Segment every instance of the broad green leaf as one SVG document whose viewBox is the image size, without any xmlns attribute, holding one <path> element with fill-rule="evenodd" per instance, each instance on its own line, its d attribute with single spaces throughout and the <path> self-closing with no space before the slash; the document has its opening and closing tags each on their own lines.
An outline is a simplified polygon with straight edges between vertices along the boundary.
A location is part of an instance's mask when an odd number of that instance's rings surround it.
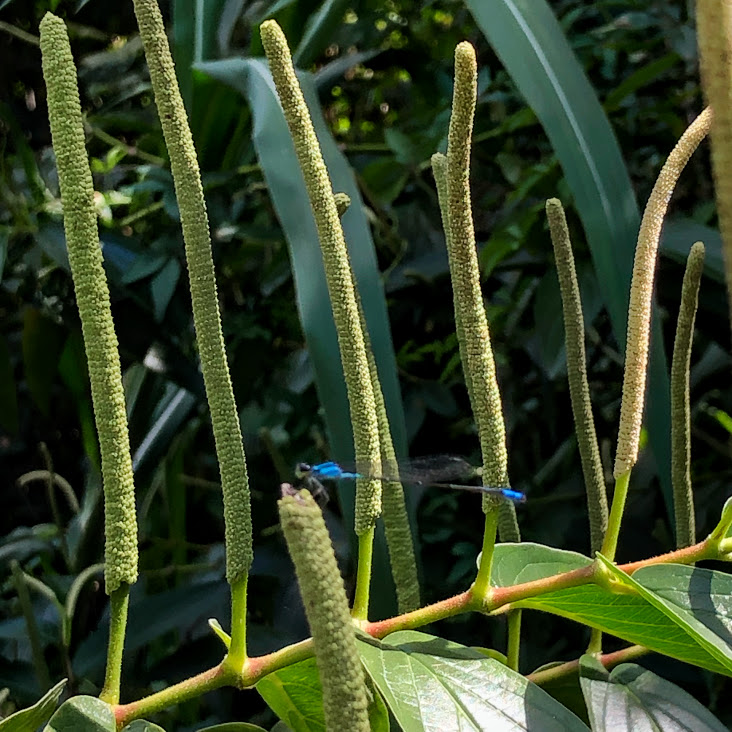
<svg viewBox="0 0 732 732">
<path fill-rule="evenodd" d="M 135 720 L 123 728 L 122 732 L 165 732 L 164 728 L 160 727 L 160 726 L 145 720 Z"/>
<path fill-rule="evenodd" d="M 256 688 L 269 707 L 295 732 L 325 732 L 325 722 L 322 701 L 322 688 L 315 660 L 311 658 L 270 674 L 257 683 Z M 373 689 L 369 710 L 370 727 L 373 732 L 389 732 L 389 718 L 385 703 L 379 694 Z"/>
<path fill-rule="evenodd" d="M 311 658 L 282 669 L 266 676 L 256 684 L 257 690 L 268 705 L 282 721 L 286 723 L 294 732 L 325 731 L 325 724 L 322 700 L 322 689 L 315 660 Z"/>
<path fill-rule="evenodd" d="M 716 571 L 674 564 L 657 565 L 643 568 L 634 573 L 632 577 L 605 561 L 605 565 L 618 579 L 634 589 L 651 605 L 676 624 L 721 664 L 725 666 L 727 675 L 732 675 L 732 575 Z"/>
<path fill-rule="evenodd" d="M 540 121 L 560 162 L 584 228 L 602 293 L 619 347 L 624 351 L 630 281 L 640 218 L 632 184 L 612 129 L 596 95 L 546 0 L 466 0 L 466 5 L 523 96 Z M 672 515 L 673 504 L 670 480 L 670 429 L 669 380 L 659 319 L 653 316 L 649 376 L 650 383 L 646 421 L 651 447 L 661 469 L 659 475 L 668 512 Z"/>
<path fill-rule="evenodd" d="M 504 543 L 496 545 L 492 566 L 491 581 L 494 586 L 503 587 L 519 584 L 549 577 L 591 565 L 592 560 L 581 554 L 529 542 L 523 543 Z"/>
<path fill-rule="evenodd" d="M 689 732 L 724 732 L 725 728 L 713 714 L 684 690 L 636 664 L 622 664 L 609 673 L 596 658 L 585 655 L 580 661 L 580 681 L 589 714 L 593 732 L 600 732 L 631 729 L 635 732 Z"/>
<path fill-rule="evenodd" d="M 652 650 L 707 669 L 716 673 L 729 674 L 727 668 L 676 624 L 640 596 L 624 594 L 613 594 L 595 585 L 586 585 L 545 594 L 515 603 L 511 606 L 550 612 L 601 630 L 635 644 L 642 645 Z"/>
<path fill-rule="evenodd" d="M 332 458 L 339 460 L 353 460 L 353 450 L 350 412 L 316 228 L 293 146 L 268 67 L 262 59 L 230 59 L 198 65 L 200 70 L 238 91 L 247 101 L 253 116 L 253 141 L 272 200 L 289 246 L 300 318 L 314 369 L 318 394 L 324 409 Z M 352 170 L 330 134 L 317 101 L 311 74 L 299 74 L 300 80 L 335 191 L 348 193 L 352 202 L 342 219 L 353 271 L 358 284 L 386 405 L 397 455 L 406 456 L 406 430 L 383 289 L 364 207 Z M 384 589 L 392 584 L 383 532 L 380 528 L 375 551 L 374 577 Z M 380 618 L 394 613 L 395 605 L 393 593 L 385 590 L 374 597 L 373 613 Z M 344 515 L 352 522 L 355 498 L 352 488 L 343 485 L 338 491 Z M 406 496 L 408 511 L 413 519 L 416 509 L 416 497 Z"/>
<path fill-rule="evenodd" d="M 432 636 L 412 631 L 396 632 L 382 641 L 359 637 L 358 645 L 363 663 L 400 726 L 406 732 L 429 730 L 483 730 L 496 729 L 557 731 L 588 730 L 583 722 L 538 687 L 504 665 L 469 648 Z"/>
<path fill-rule="evenodd" d="M 688 634 L 685 630 L 646 600 L 636 594 L 615 594 L 594 584 L 580 586 L 542 594 L 512 604 L 512 606 L 550 612 L 601 630 L 633 643 L 718 673 L 729 674 L 725 664 Z M 500 544 L 496 546 L 491 579 L 494 585 L 504 587 L 540 579 L 588 566 L 592 561 L 583 555 L 536 544 Z M 635 572 L 647 572 L 649 568 Z"/>
<path fill-rule="evenodd" d="M 30 707 L 19 711 L 0 721 L 0 732 L 32 732 L 47 722 L 53 713 L 60 698 L 67 681 L 64 679 L 51 688 L 40 700 Z"/>
<path fill-rule="evenodd" d="M 109 705 L 97 698 L 88 696 L 76 696 L 66 701 L 54 714 L 43 732 L 116 732 L 116 721 L 112 709 Z"/>
</svg>

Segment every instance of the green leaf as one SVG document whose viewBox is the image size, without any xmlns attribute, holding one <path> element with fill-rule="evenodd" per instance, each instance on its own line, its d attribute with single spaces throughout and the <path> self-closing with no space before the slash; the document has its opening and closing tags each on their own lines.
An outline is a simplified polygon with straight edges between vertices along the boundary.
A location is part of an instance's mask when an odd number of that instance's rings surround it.
<svg viewBox="0 0 732 732">
<path fill-rule="evenodd" d="M 13 435 L 18 433 L 18 408 L 16 387 L 10 353 L 5 339 L 0 335 L 0 427 Z"/>
<path fill-rule="evenodd" d="M 523 543 L 504 543 L 496 545 L 492 567 L 491 582 L 494 586 L 503 587 L 529 582 L 586 567 L 592 564 L 592 560 L 581 554 L 529 542 Z"/>
<path fill-rule="evenodd" d="M 326 729 L 322 701 L 322 690 L 315 660 L 311 658 L 287 667 L 266 676 L 256 684 L 256 689 L 270 708 L 295 732 L 314 732 Z"/>
<path fill-rule="evenodd" d="M 181 274 L 181 269 L 180 265 L 176 259 L 169 259 L 165 265 L 156 275 L 153 279 L 150 285 L 154 308 L 154 313 L 155 321 L 159 323 L 162 321 Z"/>
<path fill-rule="evenodd" d="M 168 259 L 168 255 L 149 252 L 145 252 L 136 256 L 130 267 L 122 273 L 121 280 L 122 284 L 131 284 L 152 275 L 160 270 L 165 264 Z"/>
<path fill-rule="evenodd" d="M 136 720 L 123 728 L 122 732 L 165 732 L 164 728 L 160 727 L 160 726 L 145 720 Z"/>
<path fill-rule="evenodd" d="M 325 732 L 325 722 L 322 701 L 322 689 L 315 659 L 311 658 L 270 674 L 257 683 L 256 688 L 269 707 L 295 732 Z M 384 701 L 376 690 L 372 690 L 372 698 L 369 705 L 370 728 L 372 732 L 389 732 L 389 715 Z"/>
<path fill-rule="evenodd" d="M 364 665 L 404 732 L 415 732 L 427 729 L 475 730 L 506 729 L 508 719 L 513 730 L 588 730 L 581 721 L 537 686 L 499 662 L 469 648 L 432 636 L 412 631 L 396 632 L 382 641 L 359 637 L 358 647 Z"/>
<path fill-rule="evenodd" d="M 594 584 L 589 584 L 539 595 L 512 604 L 511 606 L 545 611 L 568 618 L 658 652 L 721 674 L 729 674 L 727 666 L 662 611 L 637 594 L 613 593 Z M 588 566 L 592 561 L 581 554 L 530 543 L 520 544 L 497 544 L 495 551 L 491 580 L 495 586 L 504 587 L 540 579 Z M 678 565 L 660 565 L 637 571 L 633 576 L 642 578 L 645 572 Z M 618 570 L 621 578 L 631 579 Z"/>
<path fill-rule="evenodd" d="M 87 696 L 77 696 L 66 701 L 55 713 L 45 728 L 43 732 L 116 732 L 116 722 L 114 714 L 110 706 L 98 698 Z"/>
<path fill-rule="evenodd" d="M 604 301 L 608 309 L 618 345 L 624 351 L 629 290 L 640 218 L 631 181 L 612 129 L 595 93 L 546 0 L 499 0 L 487 3 L 483 0 L 466 0 L 467 7 L 529 105 L 537 115 L 560 162 L 585 231 Z M 670 425 L 669 380 L 660 322 L 655 314 L 652 321 L 651 351 L 649 362 L 649 392 L 646 422 L 669 516 L 674 515 L 670 475 Z"/>
<path fill-rule="evenodd" d="M 14 713 L 0 722 L 0 732 L 31 732 L 47 722 L 53 713 L 60 698 L 67 681 L 64 679 L 51 688 L 41 699 L 32 706 Z"/>
<path fill-rule="evenodd" d="M 684 690 L 636 664 L 622 664 L 609 673 L 596 658 L 585 655 L 580 660 L 580 682 L 588 710 L 593 732 L 599 732 L 624 729 L 631 729 L 635 732 L 655 732 L 659 730 L 666 732 L 723 732 L 726 728 L 707 709 Z"/>
<path fill-rule="evenodd" d="M 674 564 L 665 564 L 642 568 L 630 576 L 601 557 L 604 565 L 616 578 L 635 590 L 651 605 L 676 624 L 722 665 L 726 667 L 725 673 L 732 676 L 732 575 L 710 570 Z"/>
</svg>

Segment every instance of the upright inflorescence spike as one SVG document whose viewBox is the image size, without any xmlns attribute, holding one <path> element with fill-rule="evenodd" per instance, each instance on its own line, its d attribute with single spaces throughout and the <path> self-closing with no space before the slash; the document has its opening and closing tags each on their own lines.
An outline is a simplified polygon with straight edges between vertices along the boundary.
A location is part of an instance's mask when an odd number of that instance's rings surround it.
<svg viewBox="0 0 732 732">
<path fill-rule="evenodd" d="M 60 18 L 47 12 L 39 26 L 44 78 L 47 86 L 49 117 L 58 170 L 67 246 L 83 333 L 101 455 L 105 503 L 105 584 L 107 593 L 112 593 L 122 586 L 136 582 L 138 565 L 136 512 L 132 469 L 118 345 L 112 319 L 109 295 L 98 234 L 92 178 L 87 158 L 81 109 L 74 65 L 66 27 Z"/>
<path fill-rule="evenodd" d="M 732 166 L 732 4 L 727 0 L 700 0 L 696 4 L 696 18 L 702 88 L 707 102 L 714 112 L 714 123 L 711 133 L 711 158 L 719 223 L 723 245 L 723 259 L 730 313 L 732 313 L 732 177 L 730 173 Z"/>
<path fill-rule="evenodd" d="M 367 689 L 363 670 L 356 647 L 354 626 L 351 620 L 343 582 L 338 568 L 329 534 L 319 507 L 307 490 L 290 492 L 279 501 L 279 511 L 283 531 L 295 568 L 312 636 L 316 660 L 322 684 L 326 727 L 329 732 L 348 730 L 359 732 L 369 732 Z"/>
<path fill-rule="evenodd" d="M 562 298 L 570 395 L 587 495 L 591 534 L 591 549 L 593 553 L 600 550 L 607 526 L 608 516 L 607 495 L 592 411 L 586 365 L 584 338 L 584 325 L 581 301 L 568 227 L 561 202 L 556 199 L 548 199 L 546 209 Z"/>
<path fill-rule="evenodd" d="M 378 466 L 380 462 L 379 434 L 374 391 L 371 380 L 346 245 L 330 180 L 305 100 L 297 80 L 287 42 L 279 25 L 272 19 L 261 24 L 260 33 L 272 75 L 294 145 L 313 212 L 322 251 L 325 272 L 338 339 L 349 401 L 357 461 Z M 355 525 L 357 534 L 364 535 L 373 529 L 376 519 L 381 513 L 381 483 L 375 480 L 358 480 L 357 486 Z"/>
<path fill-rule="evenodd" d="M 232 387 L 224 345 L 212 254 L 208 220 L 196 152 L 176 77 L 175 70 L 160 10 L 155 0 L 135 0 L 134 6 L 147 61 L 159 116 L 169 155 L 181 219 L 189 276 L 194 321 L 207 399 L 209 404 L 221 478 L 224 508 L 226 547 L 227 579 L 230 584 L 245 580 L 253 558 L 250 490 L 240 424 Z"/>
<path fill-rule="evenodd" d="M 692 246 L 687 261 L 683 282 L 672 361 L 670 386 L 671 390 L 671 473 L 674 498 L 674 510 L 677 548 L 682 548 L 692 545 L 696 540 L 695 521 L 691 475 L 690 376 L 691 352 L 695 318 L 705 254 L 705 247 L 700 241 Z"/>
<path fill-rule="evenodd" d="M 712 118 L 711 111 L 708 107 L 694 121 L 685 132 L 670 154 L 657 179 L 645 209 L 639 232 L 632 277 L 629 307 L 625 368 L 617 450 L 614 469 L 616 479 L 630 471 L 637 459 L 644 405 L 649 342 L 652 297 L 657 251 L 663 222 L 671 196 L 680 175 L 691 156 L 710 129 Z"/>
<path fill-rule="evenodd" d="M 446 236 L 456 312 L 458 336 L 461 330 L 465 342 L 461 352 L 465 359 L 466 383 L 472 392 L 473 408 L 483 456 L 483 481 L 490 485 L 509 485 L 505 431 L 500 394 L 498 387 L 489 331 L 481 289 L 472 213 L 469 179 L 469 166 L 473 121 L 477 92 L 477 64 L 474 49 L 468 42 L 461 42 L 455 50 L 455 80 L 452 112 L 449 126 L 447 160 L 447 215 L 449 232 Z M 485 512 L 499 510 L 499 533 L 504 541 L 517 541 L 519 536 L 514 506 L 503 501 L 497 509 L 493 498 L 485 495 L 483 504 Z"/>
</svg>

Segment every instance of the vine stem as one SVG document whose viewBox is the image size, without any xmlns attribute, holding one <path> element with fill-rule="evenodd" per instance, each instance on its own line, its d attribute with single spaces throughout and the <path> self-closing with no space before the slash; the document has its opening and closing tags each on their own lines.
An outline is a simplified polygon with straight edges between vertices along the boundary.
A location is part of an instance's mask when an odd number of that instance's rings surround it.
<svg viewBox="0 0 732 732">
<path fill-rule="evenodd" d="M 526 676 L 528 680 L 538 685 L 542 685 L 562 678 L 578 671 L 580 661 L 577 659 L 547 669 L 535 672 Z M 615 652 L 601 655 L 598 659 L 607 670 L 618 665 L 646 655 L 652 651 L 642 646 L 634 645 Z"/>
<path fill-rule="evenodd" d="M 395 631 L 419 628 L 429 623 L 471 611 L 493 614 L 505 610 L 512 603 L 559 590 L 593 583 L 597 575 L 596 563 L 578 569 L 557 575 L 512 586 L 489 588 L 488 596 L 479 596 L 472 591 L 468 591 L 417 610 L 381 621 L 373 622 L 353 621 L 362 631 L 375 638 L 382 638 Z M 196 676 L 136 702 L 115 707 L 115 714 L 120 728 L 131 721 L 157 712 L 169 706 L 199 696 L 208 691 L 227 685 L 243 688 L 254 686 L 264 676 L 313 656 L 312 640 L 308 639 L 263 656 L 248 659 L 239 674 L 223 663 Z M 643 567 L 668 563 L 692 564 L 701 560 L 719 557 L 720 551 L 729 547 L 707 539 L 698 544 L 663 555 L 618 566 L 622 571 L 631 574 Z M 606 665 L 619 657 L 617 663 L 635 656 L 619 656 L 615 654 L 607 654 L 599 659 Z M 570 673 L 578 665 L 576 661 L 563 665 L 564 673 Z M 536 678 L 550 680 L 543 675 L 555 669 L 527 676 L 533 682 Z M 627 651 L 628 655 L 636 652 L 640 655 L 641 651 Z"/>
</svg>

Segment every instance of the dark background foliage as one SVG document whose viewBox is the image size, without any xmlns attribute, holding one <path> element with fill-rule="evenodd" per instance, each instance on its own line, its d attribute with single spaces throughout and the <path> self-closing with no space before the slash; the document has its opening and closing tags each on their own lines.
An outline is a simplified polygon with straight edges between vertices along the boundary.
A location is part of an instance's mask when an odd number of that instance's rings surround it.
<svg viewBox="0 0 732 732">
<path fill-rule="evenodd" d="M 141 579 L 133 591 L 123 696 L 130 700 L 217 663 L 223 650 L 205 623 L 212 616 L 227 626 L 228 589 L 224 580 L 222 511 L 215 454 L 197 360 L 179 219 L 164 146 L 130 3 L 72 2 L 0 2 L 0 476 L 0 553 L 3 568 L 12 558 L 63 598 L 77 573 L 103 558 L 98 456 L 80 329 L 66 255 L 36 35 L 40 18 L 49 8 L 67 19 L 78 70 L 106 264 L 125 377 L 140 519 Z M 585 311 L 589 369 L 597 429 L 610 485 L 622 376 L 622 350 L 612 334 L 582 230 L 561 168 L 540 125 L 460 1 L 355 0 L 308 46 L 298 65 L 316 73 L 320 102 L 331 131 L 358 177 L 383 277 L 411 455 L 451 452 L 477 457 L 477 441 L 459 364 L 445 249 L 428 157 L 444 145 L 451 99 L 453 47 L 465 37 L 476 45 L 480 70 L 472 181 L 483 282 L 506 418 L 512 483 L 530 495 L 519 516 L 524 539 L 588 553 L 589 539 L 579 460 L 569 405 L 559 294 L 543 209 L 545 199 L 557 195 L 568 205 Z M 190 70 L 191 14 L 186 2 L 163 3 L 200 158 L 210 218 L 225 336 L 253 488 L 255 559 L 251 588 L 251 652 L 271 651 L 308 633 L 275 513 L 279 485 L 296 461 L 329 456 L 327 434 L 297 311 L 287 248 L 251 143 L 252 116 L 241 98 Z M 559 0 L 550 3 L 616 131 L 639 203 L 644 203 L 667 153 L 702 106 L 690 2 L 625 0 L 592 3 Z M 728 492 L 730 415 L 728 325 L 717 234 L 699 228 L 716 224 L 707 152 L 700 150 L 681 179 L 661 252 L 657 296 L 669 356 L 685 254 L 697 231 L 704 231 L 709 260 L 702 288 L 692 371 L 694 481 L 699 536 L 709 531 Z M 428 491 L 417 502 L 417 540 L 426 602 L 464 590 L 473 573 L 484 521 L 474 497 Z M 32 595 L 53 678 L 71 674 L 73 690 L 93 690 L 103 674 L 106 602 L 101 585 L 88 582 L 74 612 L 70 646 L 61 647 L 59 616 L 47 597 Z M 640 558 L 673 549 L 673 533 L 656 478 L 659 468 L 647 450 L 635 470 L 618 558 Z M 221 3 L 226 13 L 205 37 L 216 47 L 206 58 L 262 55 L 256 28 L 272 6 L 294 49 L 319 3 Z M 10 573 L 2 573 L 0 684 L 19 705 L 40 695 Z M 526 612 L 521 670 L 580 655 L 587 633 L 568 622 Z M 221 691 L 160 716 L 173 729 L 192 729 L 204 720 L 272 721 L 257 694 Z M 433 629 L 460 642 L 505 650 L 503 622 L 469 615 Z M 722 682 L 681 664 L 663 660 L 663 675 L 688 688 L 723 718 Z M 75 515 L 60 493 L 51 502 L 43 481 L 17 482 L 28 471 L 47 468 L 41 443 L 82 504 Z M 328 517 L 348 582 L 354 555 L 336 501 Z M 392 592 L 386 578 L 376 575 L 374 594 Z M 352 51 L 361 54 L 355 66 L 341 60 Z"/>
</svg>

